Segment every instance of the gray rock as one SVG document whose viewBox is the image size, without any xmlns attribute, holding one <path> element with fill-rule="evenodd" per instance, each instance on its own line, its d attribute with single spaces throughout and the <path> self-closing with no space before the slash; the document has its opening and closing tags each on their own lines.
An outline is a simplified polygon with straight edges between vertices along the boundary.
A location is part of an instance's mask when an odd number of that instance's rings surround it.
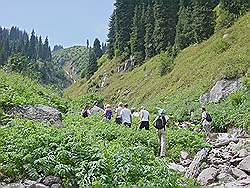
<svg viewBox="0 0 250 188">
<path fill-rule="evenodd" d="M 177 171 L 181 173 L 185 173 L 186 170 L 185 167 L 184 167 L 181 165 L 176 164 L 174 163 L 170 163 L 169 166 L 170 169 Z"/>
<path fill-rule="evenodd" d="M 250 173 L 250 155 L 246 157 L 239 163 L 238 168 L 242 170 L 248 172 L 246 173 Z"/>
<path fill-rule="evenodd" d="M 213 188 L 249 188 L 250 186 L 250 178 L 246 178 L 248 179 L 237 181 L 235 181 L 227 183 L 217 183 L 209 185 L 208 187 Z"/>
<path fill-rule="evenodd" d="M 233 178 L 234 177 L 227 173 L 222 173 L 218 175 L 217 178 L 218 179 L 220 183 L 226 183 L 235 181 L 235 179 Z"/>
<path fill-rule="evenodd" d="M 222 99 L 223 99 L 232 93 L 237 91 L 240 90 L 241 87 L 240 82 L 239 80 L 219 80 L 221 81 L 217 81 L 213 88 L 208 92 L 204 94 L 200 97 L 200 102 L 201 104 L 205 104 L 209 102 L 218 102 Z"/>
<path fill-rule="evenodd" d="M 232 168 L 232 174 L 238 179 L 244 179 L 248 177 L 248 175 L 243 171 L 237 168 Z"/>
<path fill-rule="evenodd" d="M 203 186 L 205 186 L 215 182 L 215 179 L 218 173 L 218 170 L 214 168 L 206 168 L 208 169 L 204 169 L 199 175 L 197 179 L 198 182 Z"/>
<path fill-rule="evenodd" d="M 180 164 L 185 167 L 189 166 L 192 162 L 192 160 L 188 159 L 184 160 L 182 160 L 181 159 Z"/>
<path fill-rule="evenodd" d="M 12 184 L 8 184 L 3 187 L 4 188 L 25 188 L 25 186 L 23 184 L 19 183 L 10 183 Z"/>
<path fill-rule="evenodd" d="M 42 181 L 41 183 L 42 183 L 47 186 L 50 186 L 54 184 L 60 184 L 61 182 L 60 178 L 55 176 L 47 176 L 49 177 L 45 177 Z"/>
<path fill-rule="evenodd" d="M 218 166 L 220 173 L 225 173 L 230 174 L 232 170 L 230 166 L 226 165 L 222 164 L 224 165 L 218 165 Z"/>
<path fill-rule="evenodd" d="M 207 157 L 208 153 L 208 150 L 207 149 L 203 149 L 197 153 L 194 158 L 194 159 L 188 168 L 185 174 L 185 177 L 189 178 L 192 177 L 197 177 L 199 173 L 200 167 L 201 164 L 203 160 Z"/>
<path fill-rule="evenodd" d="M 49 186 L 47 186 L 41 183 L 38 183 L 34 185 L 30 188 L 49 188 Z"/>
<path fill-rule="evenodd" d="M 232 165 L 236 166 L 244 159 L 242 158 L 234 158 L 236 159 L 231 159 L 230 162 Z"/>
<path fill-rule="evenodd" d="M 63 188 L 61 184 L 54 184 L 50 187 L 53 188 Z"/>
<path fill-rule="evenodd" d="M 38 182 L 30 180 L 26 180 L 22 183 L 26 186 L 24 187 L 30 188 L 34 187 L 34 185 Z"/>
<path fill-rule="evenodd" d="M 215 145 L 214 143 L 214 147 L 218 148 L 219 147 L 226 146 L 230 143 L 232 142 L 237 143 L 239 140 L 235 138 L 231 138 L 217 143 Z"/>
<path fill-rule="evenodd" d="M 183 151 L 181 151 L 180 156 L 181 154 L 181 159 L 184 160 L 188 159 L 189 155 L 187 152 Z"/>
<path fill-rule="evenodd" d="M 241 157 L 239 158 L 246 157 L 250 154 L 249 153 L 246 149 L 242 149 L 238 152 L 238 156 Z"/>
<path fill-rule="evenodd" d="M 42 122 L 49 122 L 56 125 L 58 127 L 62 127 L 62 123 L 61 122 L 62 116 L 60 112 L 57 109 L 50 107 L 42 105 L 39 105 L 35 106 L 21 106 L 12 108 L 8 113 L 8 115 L 13 116 L 11 117 L 17 116 L 21 118 L 26 118 Z"/>
</svg>

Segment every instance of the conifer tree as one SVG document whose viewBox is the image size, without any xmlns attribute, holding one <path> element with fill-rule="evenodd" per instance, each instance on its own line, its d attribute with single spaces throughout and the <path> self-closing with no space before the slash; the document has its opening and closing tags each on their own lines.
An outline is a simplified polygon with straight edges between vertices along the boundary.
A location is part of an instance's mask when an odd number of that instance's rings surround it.
<svg viewBox="0 0 250 188">
<path fill-rule="evenodd" d="M 97 58 L 95 53 L 93 49 L 90 49 L 89 52 L 89 60 L 87 64 L 86 69 L 85 75 L 87 80 L 91 78 L 91 77 L 97 70 Z"/>
<path fill-rule="evenodd" d="M 128 56 L 130 53 L 130 43 L 129 45 L 131 30 L 132 23 L 133 21 L 134 9 L 136 1 L 134 0 L 117 0 L 115 4 L 116 8 L 116 20 L 115 18 L 116 36 L 115 48 L 117 51 L 117 55 L 125 54 L 124 57 L 124 58 L 128 58 Z"/>
<path fill-rule="evenodd" d="M 100 42 L 98 38 L 97 37 L 94 41 L 93 48 L 93 50 L 95 54 L 97 59 L 99 59 L 102 55 L 103 54 L 102 51 Z"/>
<path fill-rule="evenodd" d="M 140 64 L 144 61 L 145 57 L 144 39 L 145 33 L 145 27 L 144 16 L 144 12 L 143 5 L 139 5 L 137 6 L 136 6 L 133 22 L 132 30 L 130 42 L 131 46 L 131 54 L 136 64 Z"/>
<path fill-rule="evenodd" d="M 43 45 L 42 38 L 40 35 L 38 45 L 38 51 L 37 54 L 38 52 L 38 57 L 39 59 L 43 59 Z"/>
<path fill-rule="evenodd" d="M 43 47 L 43 58 L 42 59 L 46 61 L 51 61 L 52 57 L 50 47 L 49 46 L 48 37 L 46 37 Z"/>
<path fill-rule="evenodd" d="M 176 29 L 176 33 L 175 44 L 178 49 L 183 49 L 195 42 L 194 35 L 194 33 L 192 25 L 192 13 L 191 0 L 181 0 L 180 5 L 180 9 L 178 15 L 179 15 Z"/>
<path fill-rule="evenodd" d="M 155 22 L 154 38 L 155 40 L 156 52 L 159 53 L 162 51 L 164 51 L 169 47 L 173 45 L 175 40 L 175 36 L 177 20 L 177 15 L 179 4 L 179 0 L 155 0 L 154 8 Z"/>
<path fill-rule="evenodd" d="M 36 51 L 36 39 L 35 32 L 33 29 L 32 31 L 29 44 L 28 53 L 28 57 L 31 61 L 31 59 L 36 59 L 37 55 L 35 54 L 37 54 Z"/>
<path fill-rule="evenodd" d="M 154 34 L 155 21 L 154 18 L 153 3 L 151 2 L 148 3 L 147 9 L 145 13 L 145 51 L 146 59 L 153 57 L 155 54 L 154 36 L 153 34 Z"/>
<path fill-rule="evenodd" d="M 193 0 L 192 3 L 193 10 L 192 13 L 192 26 L 194 33 L 194 37 L 196 42 L 199 43 L 204 40 L 209 38 L 214 32 L 214 26 L 213 24 L 214 20 L 213 5 L 211 1 L 201 0 Z"/>
<path fill-rule="evenodd" d="M 107 50 L 108 58 L 111 59 L 112 59 L 115 53 L 115 44 L 116 38 L 115 19 L 115 9 L 114 11 L 111 17 L 110 16 L 109 27 L 108 39 L 107 42 L 108 42 L 107 46 Z"/>
</svg>

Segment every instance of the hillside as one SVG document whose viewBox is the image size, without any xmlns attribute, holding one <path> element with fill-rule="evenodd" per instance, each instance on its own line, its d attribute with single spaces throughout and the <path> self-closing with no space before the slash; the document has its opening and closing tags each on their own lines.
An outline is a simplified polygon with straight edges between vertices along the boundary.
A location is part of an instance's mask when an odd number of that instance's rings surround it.
<svg viewBox="0 0 250 188">
<path fill-rule="evenodd" d="M 80 78 L 81 71 L 85 69 L 85 66 L 88 61 L 88 50 L 86 47 L 82 46 L 76 46 L 72 47 L 56 51 L 52 53 L 52 60 L 56 62 L 63 66 L 65 72 L 68 77 L 74 82 Z"/>
<path fill-rule="evenodd" d="M 162 63 L 169 61 L 168 55 L 163 53 L 150 59 L 142 66 L 134 68 L 133 71 L 122 73 L 117 73 L 115 60 L 109 61 L 104 55 L 101 60 L 103 64 L 90 81 L 86 83 L 79 81 L 72 86 L 67 90 L 66 94 L 72 97 L 80 96 L 94 91 L 102 95 L 108 101 L 114 103 L 120 101 L 127 102 L 134 106 L 146 105 L 152 112 L 157 107 L 162 107 L 167 109 L 168 113 L 178 120 L 185 120 L 188 113 L 193 108 L 198 120 L 199 114 L 199 97 L 211 88 L 217 80 L 226 79 L 234 79 L 241 78 L 241 82 L 249 84 L 250 40 L 249 36 L 250 12 L 243 17 L 231 27 L 220 31 L 216 33 L 208 40 L 200 44 L 196 44 L 189 47 L 180 52 L 170 67 L 170 72 L 164 76 L 160 76 L 159 72 L 159 68 Z M 222 129 L 224 125 L 235 124 L 239 126 L 249 126 L 249 100 L 248 89 L 230 97 L 218 104 L 209 104 L 208 109 L 215 118 L 215 125 Z M 106 77 L 106 82 L 105 87 L 101 88 L 102 82 L 104 77 Z M 239 106 L 234 106 L 234 100 L 240 100 Z"/>
</svg>

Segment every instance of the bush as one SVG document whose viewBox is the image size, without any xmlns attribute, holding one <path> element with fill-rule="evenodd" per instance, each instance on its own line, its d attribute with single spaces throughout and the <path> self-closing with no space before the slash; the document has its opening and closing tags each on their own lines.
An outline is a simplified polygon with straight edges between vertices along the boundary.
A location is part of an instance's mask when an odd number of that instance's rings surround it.
<svg viewBox="0 0 250 188">
<path fill-rule="evenodd" d="M 133 186 L 144 187 L 160 187 L 164 185 L 167 187 L 182 187 L 182 182 L 187 181 L 167 168 L 166 160 L 160 160 L 156 158 L 158 151 L 158 142 L 155 131 L 150 131 L 138 130 L 116 125 L 112 123 L 108 124 L 100 121 L 100 118 L 96 116 L 87 119 L 83 119 L 78 115 L 69 115 L 64 118 L 65 128 L 60 129 L 49 127 L 43 124 L 24 120 L 16 120 L 10 126 L 0 127 L 0 145 L 0 171 L 14 180 L 27 179 L 35 179 L 52 174 L 61 177 L 65 186 L 76 187 L 97 186 L 118 187 L 129 187 Z M 177 159 L 180 150 L 187 150 L 192 154 L 206 146 L 203 141 L 202 136 L 189 131 L 173 129 L 169 129 L 167 135 L 169 156 L 173 160 Z M 190 186 L 194 185 L 191 182 Z"/>
<path fill-rule="evenodd" d="M 172 70 L 174 66 L 174 59 L 167 54 L 167 56 L 165 53 L 161 53 L 160 56 L 160 63 L 159 72 L 161 76 L 163 76 L 172 71 Z"/>
</svg>

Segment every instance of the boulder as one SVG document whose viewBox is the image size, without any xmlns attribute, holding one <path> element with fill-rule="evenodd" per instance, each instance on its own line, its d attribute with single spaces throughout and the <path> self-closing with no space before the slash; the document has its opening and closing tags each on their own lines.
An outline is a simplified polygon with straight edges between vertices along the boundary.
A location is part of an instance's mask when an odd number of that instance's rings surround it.
<svg viewBox="0 0 250 188">
<path fill-rule="evenodd" d="M 36 186 L 34 185 L 38 182 L 30 180 L 26 180 L 22 183 L 24 184 L 26 188 L 31 188 Z"/>
<path fill-rule="evenodd" d="M 189 155 L 187 152 L 183 151 L 181 151 L 180 156 L 181 154 L 181 159 L 184 160 L 188 159 Z"/>
<path fill-rule="evenodd" d="M 244 179 L 248 177 L 248 175 L 243 171 L 237 168 L 232 168 L 232 172 L 233 176 L 234 176 L 238 179 Z"/>
<path fill-rule="evenodd" d="M 246 157 L 239 163 L 238 168 L 248 173 L 250 173 L 250 155 Z"/>
<path fill-rule="evenodd" d="M 223 99 L 232 93 L 238 91 L 241 87 L 240 81 L 238 80 L 221 80 L 217 81 L 213 88 L 208 92 L 204 94 L 200 97 L 200 103 L 204 105 L 205 104 L 209 102 L 213 102 L 217 103 L 218 102 L 222 99 Z"/>
<path fill-rule="evenodd" d="M 23 184 L 19 183 L 10 183 L 12 184 L 8 184 L 3 187 L 4 188 L 25 188 L 25 186 Z"/>
<path fill-rule="evenodd" d="M 34 185 L 30 188 L 49 188 L 49 186 L 47 186 L 41 183 L 38 183 Z"/>
<path fill-rule="evenodd" d="M 62 120 L 62 115 L 57 109 L 47 106 L 42 105 L 39 105 L 35 106 L 18 106 L 13 108 L 7 112 L 11 117 L 15 117 L 15 116 L 23 118 L 27 118 L 29 119 L 38 121 L 43 122 L 49 122 L 56 125 L 58 127 L 62 127 L 61 118 Z"/>
<path fill-rule="evenodd" d="M 238 156 L 241 157 L 239 158 L 246 157 L 250 154 L 249 153 L 246 149 L 242 149 L 238 152 Z"/>
<path fill-rule="evenodd" d="M 61 184 L 54 184 L 50 187 L 53 188 L 63 188 Z"/>
<path fill-rule="evenodd" d="M 207 149 L 203 149 L 197 153 L 194 158 L 194 159 L 188 168 L 185 174 L 185 177 L 189 178 L 192 177 L 197 177 L 199 173 L 200 167 L 201 164 L 203 160 L 207 157 L 208 153 L 208 150 Z"/>
<path fill-rule="evenodd" d="M 40 182 L 47 186 L 52 186 L 54 184 L 60 184 L 61 182 L 60 178 L 55 176 L 48 176 L 46 177 Z"/>
<path fill-rule="evenodd" d="M 220 173 L 217 177 L 218 181 L 221 183 L 226 183 L 235 181 L 235 179 L 233 178 L 234 177 L 227 173 Z"/>
<path fill-rule="evenodd" d="M 170 163 L 169 166 L 170 169 L 177 171 L 181 173 L 185 173 L 186 170 L 185 167 L 184 167 L 181 165 L 176 164 L 174 163 Z"/>
<path fill-rule="evenodd" d="M 216 177 L 218 173 L 218 170 L 215 168 L 206 168 L 208 169 L 204 169 L 199 175 L 197 179 L 198 182 L 203 186 L 205 186 L 215 182 Z"/>
<path fill-rule="evenodd" d="M 250 186 L 250 178 L 248 178 L 244 180 L 235 181 L 227 183 L 217 183 L 209 185 L 208 187 L 213 188 L 249 188 Z"/>
</svg>

